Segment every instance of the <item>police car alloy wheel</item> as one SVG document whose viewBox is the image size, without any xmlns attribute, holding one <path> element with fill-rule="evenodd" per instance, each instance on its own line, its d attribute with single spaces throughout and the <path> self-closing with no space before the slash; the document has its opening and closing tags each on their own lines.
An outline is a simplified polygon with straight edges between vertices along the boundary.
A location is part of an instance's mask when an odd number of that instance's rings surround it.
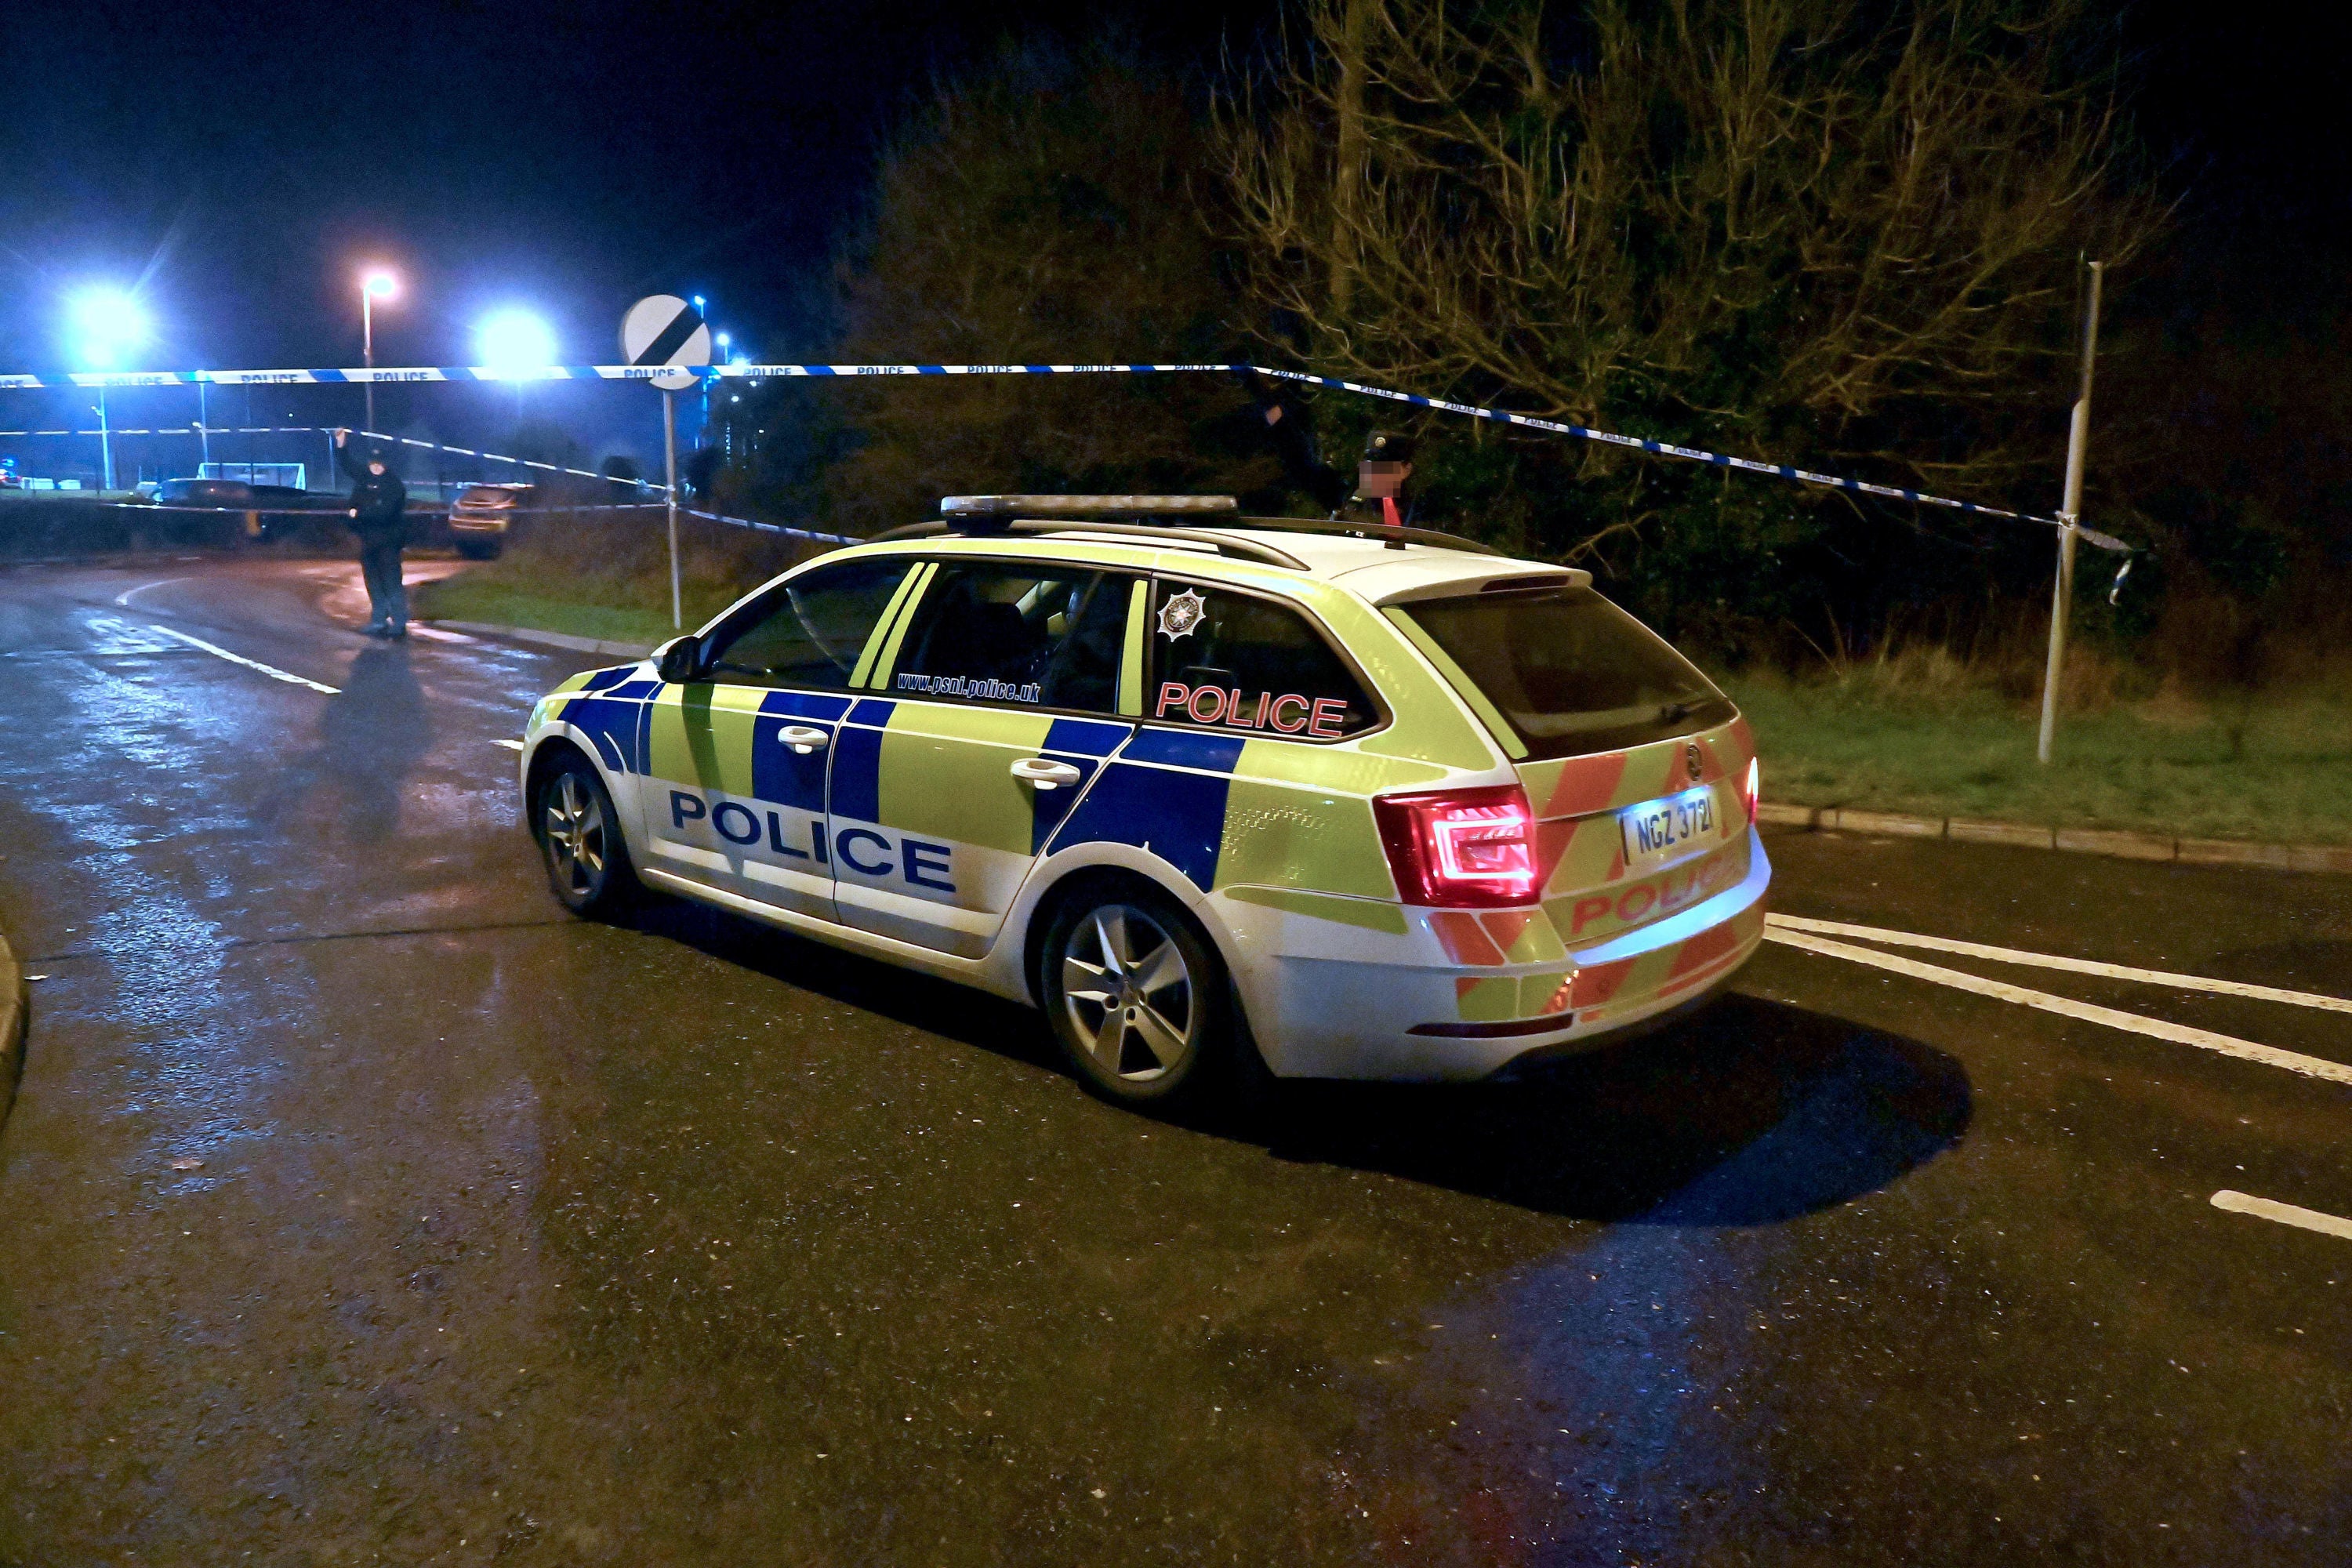
<svg viewBox="0 0 2352 1568">
<path fill-rule="evenodd" d="M 552 889 L 568 909 L 583 915 L 604 913 L 618 904 L 633 879 L 616 812 L 604 785 L 585 762 L 575 760 L 564 763 L 541 785 L 535 825 L 544 855 Z"/>
<path fill-rule="evenodd" d="M 1083 1081 L 1108 1098 L 1120 1100 L 1162 1100 L 1185 1092 L 1202 1077 L 1222 1034 L 1221 1001 L 1228 983 L 1214 954 L 1168 901 L 1139 889 L 1117 889 L 1076 899 L 1053 921 L 1042 956 L 1048 1013 L 1057 1037 Z"/>
</svg>

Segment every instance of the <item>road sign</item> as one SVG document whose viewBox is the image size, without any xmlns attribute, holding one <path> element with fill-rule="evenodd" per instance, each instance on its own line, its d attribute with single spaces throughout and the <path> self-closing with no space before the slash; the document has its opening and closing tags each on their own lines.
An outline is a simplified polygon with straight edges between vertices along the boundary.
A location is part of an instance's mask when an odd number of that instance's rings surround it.
<svg viewBox="0 0 2352 1568">
<path fill-rule="evenodd" d="M 625 313 L 620 332 L 624 356 L 632 366 L 696 366 L 710 364 L 711 335 L 698 310 L 689 301 L 674 296 L 657 295 L 641 300 Z M 649 376 L 650 384 L 667 392 L 684 391 L 697 384 L 697 376 L 682 369 Z"/>
</svg>

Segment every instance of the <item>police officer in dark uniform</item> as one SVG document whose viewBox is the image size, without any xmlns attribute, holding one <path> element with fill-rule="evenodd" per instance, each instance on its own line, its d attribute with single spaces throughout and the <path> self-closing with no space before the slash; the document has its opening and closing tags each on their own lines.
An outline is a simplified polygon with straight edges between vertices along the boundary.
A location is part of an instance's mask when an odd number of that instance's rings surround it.
<svg viewBox="0 0 2352 1568">
<path fill-rule="evenodd" d="M 371 636 L 402 638 L 407 635 L 407 605 L 402 579 L 402 552 L 407 541 L 406 494 L 403 482 L 390 471 L 381 454 L 371 450 L 363 457 L 349 444 L 350 430 L 338 428 L 333 435 L 340 461 L 353 482 L 349 521 L 361 544 L 363 576 L 370 600 L 371 620 L 365 631 Z"/>
</svg>

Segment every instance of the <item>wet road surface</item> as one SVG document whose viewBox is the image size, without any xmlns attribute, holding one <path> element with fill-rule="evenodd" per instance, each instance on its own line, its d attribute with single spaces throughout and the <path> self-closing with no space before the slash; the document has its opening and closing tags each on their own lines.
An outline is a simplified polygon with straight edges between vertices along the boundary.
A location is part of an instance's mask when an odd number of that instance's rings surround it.
<svg viewBox="0 0 2352 1568">
<path fill-rule="evenodd" d="M 2352 1215 L 2352 1088 L 1769 943 L 1728 999 L 1694 1024 L 1507 1087 L 1302 1090 L 1266 1141 L 1108 1110 L 1055 1070 L 1034 1015 L 686 906 L 657 904 L 625 930 L 562 917 L 519 827 L 509 749 L 532 699 L 583 660 L 468 640 L 376 646 L 355 635 L 348 564 L 213 560 L 0 571 L 0 919 L 37 982 L 20 1102 L 0 1138 L 0 1563 L 2342 1563 L 2352 1549 L 2352 1241 L 2214 1208 L 2220 1189 Z M 1949 845 L 1779 836 L 1775 907 L 1789 913 L 2318 993 L 2352 995 L 2352 880 Z M 2346 1064 L 2352 1016 L 1923 952 L 1936 963 Z"/>
</svg>

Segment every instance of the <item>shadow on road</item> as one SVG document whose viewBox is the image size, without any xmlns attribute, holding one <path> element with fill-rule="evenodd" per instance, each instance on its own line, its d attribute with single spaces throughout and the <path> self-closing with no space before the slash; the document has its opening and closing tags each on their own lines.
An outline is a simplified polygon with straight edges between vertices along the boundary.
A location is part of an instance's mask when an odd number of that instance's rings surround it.
<svg viewBox="0 0 2352 1568">
<path fill-rule="evenodd" d="M 375 844 L 390 839 L 400 826 L 404 783 L 434 742 L 432 719 L 404 644 L 376 644 L 358 651 L 346 669 L 342 692 L 328 700 L 321 718 L 320 743 L 288 760 L 283 774 L 257 804 L 257 816 L 273 821 L 305 809 L 324 810 L 352 843 Z"/>
<path fill-rule="evenodd" d="M 1308 1083 L 1287 1086 L 1275 1110 L 1249 1131 L 1216 1111 L 1192 1123 L 1195 1130 L 1261 1144 L 1278 1159 L 1377 1171 L 1535 1210 L 1595 1220 L 1675 1226 L 1751 1226 L 1790 1219 L 1885 1187 L 1959 1141 L 1972 1119 L 1972 1090 L 1961 1063 L 1930 1046 L 1796 1006 L 1733 994 L 1676 1027 L 1549 1064 L 1512 1083 L 1444 1086 Z M 936 1035 L 1058 1071 L 1061 1062 L 1039 1014 L 959 986 L 795 939 L 702 905 L 657 900 L 632 923 L 775 979 Z"/>
<path fill-rule="evenodd" d="M 1674 1029 L 1559 1061 L 1513 1084 L 1433 1087 L 1318 1084 L 1301 1094 L 1271 1147 L 1277 1155 L 1377 1170 L 1542 1211 L 1595 1219 L 1662 1225 L 1741 1226 L 1783 1221 L 1884 1188 L 1958 1141 L 1973 1115 L 1970 1085 L 1959 1061 L 1926 1045 L 1798 1007 L 1734 994 Z"/>
</svg>

